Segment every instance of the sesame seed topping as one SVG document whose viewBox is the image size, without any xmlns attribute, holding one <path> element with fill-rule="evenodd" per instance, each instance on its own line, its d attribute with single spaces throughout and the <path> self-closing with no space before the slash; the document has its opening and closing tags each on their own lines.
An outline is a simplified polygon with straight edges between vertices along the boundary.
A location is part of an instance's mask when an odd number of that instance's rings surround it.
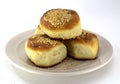
<svg viewBox="0 0 120 84">
<path fill-rule="evenodd" d="M 71 19 L 72 18 L 69 10 L 65 9 L 55 9 L 51 10 L 47 12 L 46 13 L 44 17 L 44 20 L 47 21 L 53 25 L 54 27 L 59 28 L 59 27 L 64 25 L 64 24 L 69 22 Z"/>
<path fill-rule="evenodd" d="M 58 43 L 57 41 L 53 40 L 52 40 L 46 36 L 44 35 L 35 35 L 30 38 L 29 39 L 29 43 L 28 43 L 31 47 L 36 48 L 40 48 L 38 49 L 43 48 L 41 49 L 46 48 L 44 49 L 49 48 L 56 46 Z"/>
</svg>

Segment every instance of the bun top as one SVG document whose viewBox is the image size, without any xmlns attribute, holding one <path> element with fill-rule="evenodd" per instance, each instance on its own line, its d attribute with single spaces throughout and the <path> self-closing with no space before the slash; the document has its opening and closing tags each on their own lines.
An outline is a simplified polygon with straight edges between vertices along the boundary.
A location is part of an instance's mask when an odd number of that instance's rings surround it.
<svg viewBox="0 0 120 84">
<path fill-rule="evenodd" d="M 80 43 L 93 45 L 94 43 L 95 41 L 96 43 L 97 38 L 98 37 L 94 34 L 87 31 L 83 30 L 81 35 L 76 37 L 76 38 L 71 39 L 72 42 Z"/>
<path fill-rule="evenodd" d="M 30 37 L 27 42 L 27 47 L 32 49 L 35 50 L 48 50 L 60 44 L 60 42 L 53 40 L 52 41 L 49 37 L 48 39 L 48 36 L 44 35 L 35 35 L 31 37 Z"/>
<path fill-rule="evenodd" d="M 80 20 L 79 16 L 76 11 L 68 9 L 53 9 L 49 10 L 45 13 L 43 15 L 40 20 L 40 24 L 45 27 L 51 30 L 57 30 L 70 29 L 77 25 L 78 24 Z"/>
</svg>

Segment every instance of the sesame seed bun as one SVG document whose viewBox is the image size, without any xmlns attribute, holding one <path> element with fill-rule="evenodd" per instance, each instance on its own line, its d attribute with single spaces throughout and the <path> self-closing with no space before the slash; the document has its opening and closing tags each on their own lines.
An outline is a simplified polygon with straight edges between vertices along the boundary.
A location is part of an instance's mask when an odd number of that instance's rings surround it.
<svg viewBox="0 0 120 84">
<path fill-rule="evenodd" d="M 55 65 L 59 63 L 64 59 L 65 59 L 67 55 L 66 55 L 67 53 L 66 46 L 62 43 L 58 41 L 50 39 L 50 38 L 44 35 L 35 35 L 31 37 L 26 41 L 25 46 L 25 50 L 28 57 L 35 65 L 43 67 L 49 67 Z"/>
<path fill-rule="evenodd" d="M 45 13 L 43 15 L 40 20 L 40 26 L 42 31 L 43 29 L 44 34 L 45 33 L 52 38 L 57 38 L 66 39 L 70 39 L 75 37 L 81 35 L 82 31 L 80 22 L 80 18 L 76 11 L 68 9 L 52 9 L 50 10 L 49 10 Z"/>
<path fill-rule="evenodd" d="M 68 54 L 69 55 L 74 58 L 79 59 L 95 59 L 97 57 L 98 49 L 98 40 L 96 35 L 87 31 L 83 30 L 82 35 L 76 37 L 76 38 L 68 40 L 65 41 L 65 45 L 67 46 Z"/>
</svg>

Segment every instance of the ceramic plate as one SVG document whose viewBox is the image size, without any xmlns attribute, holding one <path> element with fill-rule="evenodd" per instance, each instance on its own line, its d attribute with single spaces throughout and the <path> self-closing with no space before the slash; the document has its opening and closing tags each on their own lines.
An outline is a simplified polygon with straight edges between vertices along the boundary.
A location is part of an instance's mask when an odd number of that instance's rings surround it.
<svg viewBox="0 0 120 84">
<path fill-rule="evenodd" d="M 31 36 L 32 36 L 35 30 L 30 30 L 25 32 L 24 32 L 14 37 L 10 40 L 6 46 L 6 51 L 7 57 L 13 65 L 19 69 L 21 69 L 23 71 L 31 73 L 40 75 L 53 76 L 65 76 L 78 75 L 83 74 L 94 71 L 102 67 L 107 64 L 111 60 L 113 51 L 111 44 L 104 38 L 101 36 L 97 34 L 96 34 L 99 40 L 99 50 L 98 57 L 94 60 L 77 60 L 67 57 L 64 61 L 57 65 L 49 68 L 41 68 L 34 65 L 27 57 L 25 53 L 24 46 L 26 40 Z"/>
</svg>

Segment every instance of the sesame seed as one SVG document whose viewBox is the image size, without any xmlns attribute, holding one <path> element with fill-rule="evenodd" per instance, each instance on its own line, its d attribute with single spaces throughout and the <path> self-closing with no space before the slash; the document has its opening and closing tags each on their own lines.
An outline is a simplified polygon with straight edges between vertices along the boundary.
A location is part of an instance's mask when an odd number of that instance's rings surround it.
<svg viewBox="0 0 120 84">
<path fill-rule="evenodd" d="M 44 17 L 44 20 L 47 21 L 53 25 L 54 27 L 59 28 L 59 27 L 64 25 L 64 24 L 69 22 L 71 18 L 71 16 L 70 11 L 63 9 L 53 9 L 55 10 L 51 10 L 47 12 L 46 13 Z"/>
<path fill-rule="evenodd" d="M 46 36 L 44 35 L 35 35 L 30 38 L 29 39 L 29 43 L 32 47 L 39 48 L 44 48 L 42 47 L 46 48 L 53 47 L 57 45 L 59 43 L 57 41 L 53 40 L 52 40 Z"/>
</svg>

